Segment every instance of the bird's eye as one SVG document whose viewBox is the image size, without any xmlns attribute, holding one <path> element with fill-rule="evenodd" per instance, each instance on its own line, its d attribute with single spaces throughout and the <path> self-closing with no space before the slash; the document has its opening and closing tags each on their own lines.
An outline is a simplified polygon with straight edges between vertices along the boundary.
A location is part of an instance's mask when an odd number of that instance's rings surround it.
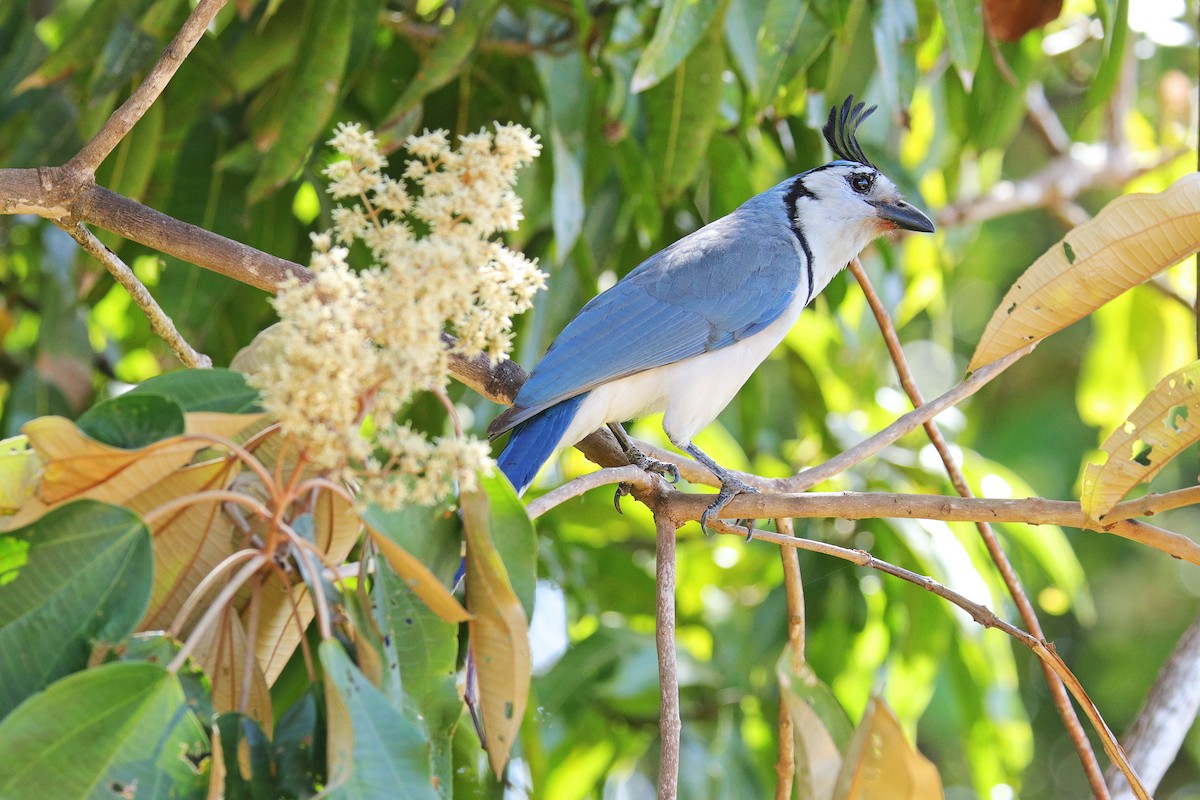
<svg viewBox="0 0 1200 800">
<path fill-rule="evenodd" d="M 863 174 L 856 174 L 851 177 L 849 182 L 853 190 L 861 194 L 866 194 L 872 188 L 873 180 L 870 176 Z"/>
</svg>

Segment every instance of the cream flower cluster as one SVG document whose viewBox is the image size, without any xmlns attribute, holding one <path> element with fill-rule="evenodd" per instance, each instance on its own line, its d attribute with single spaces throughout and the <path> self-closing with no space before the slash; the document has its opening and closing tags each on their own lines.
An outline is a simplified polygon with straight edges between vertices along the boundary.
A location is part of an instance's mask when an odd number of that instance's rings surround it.
<svg viewBox="0 0 1200 800">
<path fill-rule="evenodd" d="M 426 132 L 405 141 L 409 157 L 400 180 L 384 174 L 387 162 L 371 132 L 341 124 L 330 144 L 345 157 L 327 166 L 328 193 L 342 204 L 333 211 L 333 230 L 313 236 L 313 282 L 287 281 L 273 301 L 281 320 L 270 358 L 264 358 L 250 382 L 262 391 L 264 407 L 279 418 L 283 430 L 303 445 L 307 457 L 319 468 L 343 471 L 362 486 L 363 497 L 391 508 L 409 502 L 428 504 L 443 498 L 457 480 L 464 489 L 474 488 L 476 471 L 489 463 L 487 443 L 469 438 L 428 438 L 396 418 L 416 392 L 442 390 L 448 383 L 448 352 L 440 337 L 447 330 L 457 336 L 457 350 L 470 357 L 486 352 L 494 361 L 506 357 L 511 346 L 511 318 L 527 309 L 546 279 L 535 263 L 493 239 L 500 232 L 514 229 L 522 218 L 520 201 L 513 189 L 518 170 L 538 155 L 541 144 L 522 126 L 497 124 L 495 129 L 462 136 L 455 150 L 446 131 Z M 349 266 L 350 249 L 360 240 L 373 257 L 373 264 L 357 272 Z"/>
</svg>

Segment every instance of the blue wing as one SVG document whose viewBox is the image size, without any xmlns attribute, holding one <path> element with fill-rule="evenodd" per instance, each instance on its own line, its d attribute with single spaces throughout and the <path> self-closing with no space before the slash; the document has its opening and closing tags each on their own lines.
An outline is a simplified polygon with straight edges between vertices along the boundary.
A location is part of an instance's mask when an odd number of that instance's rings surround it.
<svg viewBox="0 0 1200 800">
<path fill-rule="evenodd" d="M 786 227 L 754 223 L 735 213 L 699 230 L 647 260 L 617 284 L 591 300 L 557 338 L 515 398 L 514 406 L 498 418 L 489 432 L 495 436 L 551 406 L 613 380 L 728 346 L 765 328 L 786 309 L 806 278 L 805 267 Z"/>
</svg>

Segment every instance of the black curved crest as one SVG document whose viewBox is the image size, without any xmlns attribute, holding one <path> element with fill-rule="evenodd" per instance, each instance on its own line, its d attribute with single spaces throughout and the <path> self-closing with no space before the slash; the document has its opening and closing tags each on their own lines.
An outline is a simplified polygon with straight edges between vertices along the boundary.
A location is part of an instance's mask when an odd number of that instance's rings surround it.
<svg viewBox="0 0 1200 800">
<path fill-rule="evenodd" d="M 865 103 L 854 104 L 854 96 L 850 95 L 841 106 L 840 115 L 837 106 L 831 107 L 828 119 L 822 130 L 824 136 L 834 154 L 838 159 L 860 163 L 874 168 L 873 164 L 867 159 L 856 139 L 856 131 L 860 124 L 876 110 L 876 106 L 864 109 Z"/>
</svg>

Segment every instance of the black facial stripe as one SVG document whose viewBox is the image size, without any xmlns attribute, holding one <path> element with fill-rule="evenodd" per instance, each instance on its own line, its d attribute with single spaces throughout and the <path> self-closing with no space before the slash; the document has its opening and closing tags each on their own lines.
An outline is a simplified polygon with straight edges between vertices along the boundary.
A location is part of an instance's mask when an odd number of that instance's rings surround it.
<svg viewBox="0 0 1200 800">
<path fill-rule="evenodd" d="M 816 196 L 805 184 L 802 176 L 795 180 L 784 198 L 784 210 L 790 229 L 797 240 L 805 256 L 805 271 L 807 283 L 805 306 L 810 302 L 814 293 L 813 256 L 802 227 L 797 218 L 797 206 L 802 198 L 816 200 Z"/>
</svg>

